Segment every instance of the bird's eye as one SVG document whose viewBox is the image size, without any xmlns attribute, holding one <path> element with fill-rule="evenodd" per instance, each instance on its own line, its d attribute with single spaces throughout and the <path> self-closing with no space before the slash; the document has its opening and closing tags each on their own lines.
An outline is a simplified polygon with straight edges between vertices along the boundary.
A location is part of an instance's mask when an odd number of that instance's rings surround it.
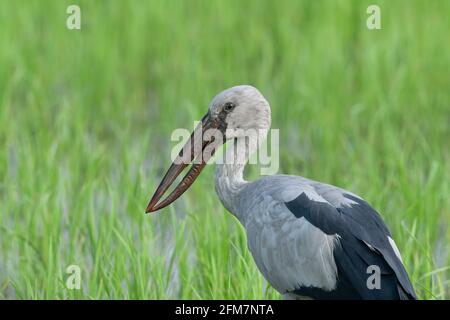
<svg viewBox="0 0 450 320">
<path fill-rule="evenodd" d="M 232 111 L 235 107 L 235 105 L 233 103 L 229 102 L 224 105 L 224 109 L 227 113 L 228 112 Z"/>
</svg>

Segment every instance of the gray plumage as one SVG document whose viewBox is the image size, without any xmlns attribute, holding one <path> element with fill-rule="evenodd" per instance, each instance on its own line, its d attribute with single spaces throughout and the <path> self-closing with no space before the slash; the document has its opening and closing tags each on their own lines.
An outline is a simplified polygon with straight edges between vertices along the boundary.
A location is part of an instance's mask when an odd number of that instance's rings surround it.
<svg viewBox="0 0 450 320">
<path fill-rule="evenodd" d="M 250 156 L 257 148 L 269 130 L 271 121 L 269 104 L 257 89 L 250 86 L 237 86 L 229 89 L 216 96 L 210 106 L 210 115 L 218 114 L 225 103 L 231 102 L 237 106 L 225 119 L 227 129 L 259 129 L 259 135 L 239 143 L 244 137 L 232 130 L 227 136 L 233 147 L 227 149 L 228 159 L 234 159 L 231 163 L 217 165 L 216 177 L 216 191 L 223 204 L 241 223 L 247 232 L 248 246 L 258 268 L 273 287 L 288 298 L 339 299 L 416 299 L 415 293 L 404 267 L 399 253 L 388 229 L 379 215 L 364 200 L 352 193 L 337 187 L 310 180 L 302 177 L 282 175 L 268 176 L 249 183 L 243 179 L 244 166 Z M 367 268 L 371 265 L 377 265 L 381 271 L 381 289 L 369 289 L 366 283 L 368 277 Z"/>
</svg>

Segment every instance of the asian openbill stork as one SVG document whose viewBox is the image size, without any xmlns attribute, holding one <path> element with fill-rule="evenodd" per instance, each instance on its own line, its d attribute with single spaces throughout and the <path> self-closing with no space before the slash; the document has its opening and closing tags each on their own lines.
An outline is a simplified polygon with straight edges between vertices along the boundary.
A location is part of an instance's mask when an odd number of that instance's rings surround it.
<svg viewBox="0 0 450 320">
<path fill-rule="evenodd" d="M 246 230 L 249 249 L 260 271 L 273 287 L 288 299 L 416 299 L 416 295 L 402 262 L 401 256 L 389 230 L 378 213 L 362 198 L 344 189 L 298 176 L 284 175 L 267 176 L 252 182 L 243 180 L 244 167 L 248 159 L 267 135 L 271 122 L 271 110 L 268 102 L 256 88 L 246 85 L 231 87 L 217 95 L 210 104 L 207 112 L 165 175 L 147 207 L 146 212 L 156 211 L 170 204 L 189 188 L 219 145 L 229 140 L 234 145 L 227 150 L 225 163 L 217 165 L 215 184 L 216 191 L 222 203 L 240 222 Z M 192 167 L 168 197 L 158 202 L 176 178 L 192 162 Z M 372 275 L 369 266 L 379 267 L 379 287 L 368 286 L 368 278 Z M 246 131 L 257 131 L 258 135 L 247 135 Z M 214 129 L 215 133 L 208 136 L 206 132 Z"/>
</svg>

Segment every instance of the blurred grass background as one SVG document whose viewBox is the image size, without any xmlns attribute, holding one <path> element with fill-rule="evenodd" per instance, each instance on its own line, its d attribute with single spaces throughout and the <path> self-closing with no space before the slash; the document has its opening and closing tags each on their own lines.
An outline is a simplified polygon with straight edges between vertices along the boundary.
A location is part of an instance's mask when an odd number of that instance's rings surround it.
<svg viewBox="0 0 450 320">
<path fill-rule="evenodd" d="M 450 57 L 449 31 L 450 1 L 215 1 L 8 1 L 0 1 L 0 298 L 90 299 L 231 298 L 280 298 L 259 274 L 246 247 L 245 233 L 236 220 L 222 207 L 213 189 L 213 167 L 209 165 L 196 183 L 182 198 L 159 214 L 143 215 L 146 204 L 170 161 L 171 131 L 180 127 L 189 129 L 204 113 L 211 98 L 220 91 L 235 84 L 252 84 L 259 88 L 272 104 L 273 127 L 280 129 L 281 173 L 295 174 L 334 184 L 358 193 L 378 209 L 390 227 L 419 296 L 424 299 L 450 299 L 449 215 Z M 66 8 L 70 3 L 81 6 L 82 30 L 76 31 L 66 29 Z M 366 27 L 366 8 L 371 3 L 381 7 L 382 30 L 369 31 Z M 81 291 L 66 289 L 66 268 L 74 263 L 82 269 Z M 250 168 L 248 176 L 255 179 L 258 170 Z"/>
</svg>

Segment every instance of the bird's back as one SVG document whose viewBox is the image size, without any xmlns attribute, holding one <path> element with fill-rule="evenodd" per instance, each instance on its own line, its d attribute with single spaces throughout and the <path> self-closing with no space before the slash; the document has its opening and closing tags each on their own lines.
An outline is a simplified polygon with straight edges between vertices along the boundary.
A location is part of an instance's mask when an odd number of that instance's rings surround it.
<svg viewBox="0 0 450 320">
<path fill-rule="evenodd" d="M 380 216 L 361 198 L 341 188 L 300 177 L 283 175 L 266 176 L 248 184 L 236 196 L 235 214 L 247 230 L 248 246 L 259 269 L 270 283 L 281 293 L 323 299 L 390 299 L 415 298 L 415 294 L 390 233 Z M 379 268 L 381 289 L 370 288 L 367 283 L 372 265 Z"/>
</svg>

